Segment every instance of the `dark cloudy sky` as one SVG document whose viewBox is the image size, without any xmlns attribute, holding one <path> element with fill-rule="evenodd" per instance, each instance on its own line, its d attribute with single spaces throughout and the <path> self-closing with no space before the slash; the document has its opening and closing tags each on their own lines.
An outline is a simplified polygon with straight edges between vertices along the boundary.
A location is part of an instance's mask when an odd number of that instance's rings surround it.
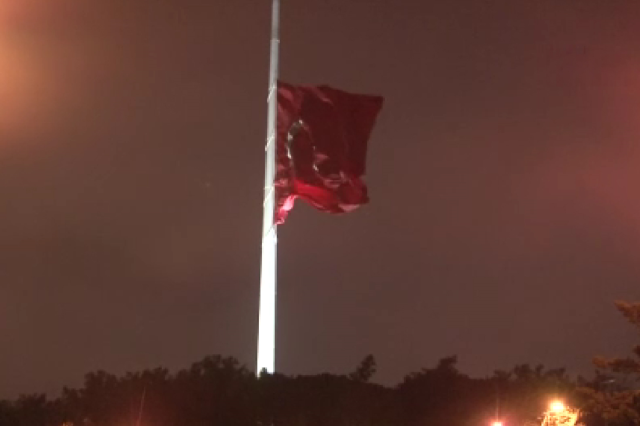
<svg viewBox="0 0 640 426">
<path fill-rule="evenodd" d="M 589 373 L 592 355 L 625 353 L 636 337 L 612 308 L 613 299 L 640 299 L 640 5 L 632 0 L 467 0 L 439 1 L 355 0 L 282 0 L 281 77 L 293 83 L 328 84 L 351 91 L 385 95 L 386 103 L 370 143 L 367 180 L 372 201 L 366 208 L 342 217 L 327 216 L 299 203 L 280 232 L 277 368 L 284 373 L 350 372 L 365 354 L 374 353 L 379 363 L 378 381 L 389 384 L 452 353 L 460 356 L 462 370 L 477 376 L 525 362 L 568 367 L 572 373 Z M 270 1 L 112 0 L 0 0 L 0 398 L 35 391 L 58 392 L 63 385 L 79 385 L 85 372 L 100 368 L 115 372 L 158 366 L 184 367 L 208 354 L 234 355 L 253 369 L 256 345 Z"/>
</svg>

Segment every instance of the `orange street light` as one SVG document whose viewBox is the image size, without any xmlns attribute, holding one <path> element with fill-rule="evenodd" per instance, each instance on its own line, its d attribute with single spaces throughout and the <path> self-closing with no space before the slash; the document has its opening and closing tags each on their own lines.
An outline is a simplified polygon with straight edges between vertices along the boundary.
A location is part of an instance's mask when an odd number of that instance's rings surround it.
<svg viewBox="0 0 640 426">
<path fill-rule="evenodd" d="M 563 402 L 557 400 L 550 403 L 550 411 L 557 413 L 565 411 L 566 408 Z"/>
</svg>

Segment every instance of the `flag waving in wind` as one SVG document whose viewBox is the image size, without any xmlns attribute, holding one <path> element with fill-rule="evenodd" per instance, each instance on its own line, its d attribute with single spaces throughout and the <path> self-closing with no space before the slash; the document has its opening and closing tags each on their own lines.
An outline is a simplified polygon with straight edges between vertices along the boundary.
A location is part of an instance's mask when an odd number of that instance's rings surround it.
<svg viewBox="0 0 640 426">
<path fill-rule="evenodd" d="M 300 197 L 321 211 L 332 213 L 348 212 L 368 202 L 367 188 L 362 179 L 364 175 L 368 140 L 383 102 L 382 97 L 349 93 L 326 86 L 294 86 L 279 81 L 278 86 L 277 142 L 276 160 L 277 168 L 275 179 L 276 201 L 275 222 L 279 224 L 284 222 L 288 213 L 293 207 L 295 198 Z"/>
<path fill-rule="evenodd" d="M 262 249 L 260 273 L 260 302 L 258 328 L 257 372 L 265 371 L 272 374 L 275 370 L 275 354 L 277 274 L 277 225 L 284 222 L 296 199 L 300 197 L 318 209 L 332 213 L 348 212 L 368 202 L 367 188 L 362 179 L 364 174 L 368 140 L 383 102 L 381 97 L 349 93 L 325 86 L 295 86 L 278 81 L 279 55 L 280 0 L 272 0 L 272 9 L 266 143 L 265 148 L 265 171 L 262 230 Z"/>
</svg>

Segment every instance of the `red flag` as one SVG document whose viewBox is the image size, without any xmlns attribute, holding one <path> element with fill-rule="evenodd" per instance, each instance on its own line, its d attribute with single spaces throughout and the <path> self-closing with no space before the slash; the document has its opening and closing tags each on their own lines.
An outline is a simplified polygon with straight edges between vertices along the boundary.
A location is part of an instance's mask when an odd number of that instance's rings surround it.
<svg viewBox="0 0 640 426">
<path fill-rule="evenodd" d="M 364 175 L 368 140 L 384 99 L 378 96 L 353 94 L 325 86 L 311 87 L 290 85 L 279 81 L 278 90 L 277 154 L 277 168 L 275 181 L 276 201 L 275 223 L 282 224 L 293 207 L 295 198 L 300 197 L 318 209 L 331 213 L 342 213 L 350 211 L 368 202 L 367 188 L 361 177 Z"/>
</svg>

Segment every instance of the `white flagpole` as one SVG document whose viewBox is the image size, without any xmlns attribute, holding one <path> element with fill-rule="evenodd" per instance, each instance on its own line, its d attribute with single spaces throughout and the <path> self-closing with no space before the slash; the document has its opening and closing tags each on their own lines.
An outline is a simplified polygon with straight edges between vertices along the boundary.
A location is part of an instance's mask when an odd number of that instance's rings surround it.
<svg viewBox="0 0 640 426">
<path fill-rule="evenodd" d="M 262 253 L 261 262 L 259 321 L 257 358 L 257 368 L 256 373 L 259 375 L 263 369 L 270 373 L 275 372 L 275 334 L 276 312 L 276 299 L 277 287 L 276 283 L 277 243 L 277 227 L 274 223 L 275 197 L 274 183 L 276 166 L 277 97 L 278 62 L 279 56 L 279 0 L 273 0 L 272 7 L 269 84 L 268 99 L 267 134 L 265 152 L 265 177 L 263 209 Z"/>
</svg>

